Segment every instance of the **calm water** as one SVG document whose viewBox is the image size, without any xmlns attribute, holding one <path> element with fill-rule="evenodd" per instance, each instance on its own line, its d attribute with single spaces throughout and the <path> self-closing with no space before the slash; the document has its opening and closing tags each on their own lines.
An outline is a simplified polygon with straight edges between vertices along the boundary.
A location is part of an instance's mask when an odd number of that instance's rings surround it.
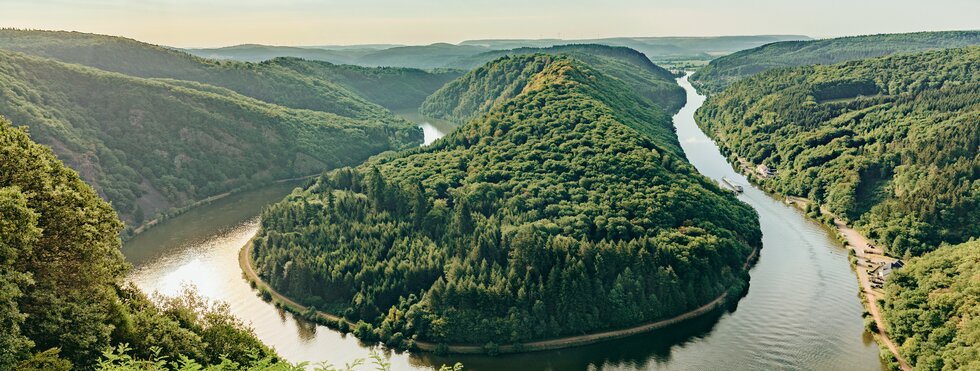
<svg viewBox="0 0 980 371">
<path fill-rule="evenodd" d="M 423 146 L 431 144 L 435 140 L 444 136 L 453 130 L 457 125 L 449 121 L 430 117 L 419 114 L 417 110 L 406 110 L 402 111 L 396 111 L 395 114 L 416 123 L 422 128 L 424 136 Z"/>
<path fill-rule="evenodd" d="M 127 243 L 123 251 L 136 267 L 129 278 L 145 290 L 173 294 L 184 284 L 192 284 L 207 297 L 228 302 L 233 313 L 251 324 L 260 338 L 291 361 L 328 361 L 338 365 L 369 356 L 373 350 L 389 356 L 394 370 L 429 369 L 440 364 L 461 361 L 471 370 L 642 370 L 702 370 L 725 369 L 754 370 L 881 370 L 877 346 L 863 332 L 857 282 L 847 262 L 847 255 L 824 228 L 805 219 L 801 213 L 749 185 L 722 157 L 713 142 L 698 129 L 693 120 L 693 113 L 703 102 L 683 77 L 679 82 L 688 90 L 688 105 L 674 117 L 678 135 L 687 157 L 704 174 L 719 181 L 725 175 L 745 185 L 745 192 L 740 198 L 758 210 L 764 235 L 760 259 L 751 272 L 750 289 L 734 311 L 721 311 L 660 331 L 589 346 L 555 351 L 493 357 L 479 356 L 438 357 L 425 353 L 417 354 L 397 353 L 359 343 L 355 338 L 298 320 L 257 298 L 240 274 L 236 252 L 257 231 L 257 216 L 264 205 L 281 199 L 295 185 L 279 186 L 237 195 L 195 210 L 148 231 Z M 452 128 L 429 123 L 430 131 L 423 126 L 427 144 Z M 426 123 L 420 117 L 408 117 Z"/>
</svg>

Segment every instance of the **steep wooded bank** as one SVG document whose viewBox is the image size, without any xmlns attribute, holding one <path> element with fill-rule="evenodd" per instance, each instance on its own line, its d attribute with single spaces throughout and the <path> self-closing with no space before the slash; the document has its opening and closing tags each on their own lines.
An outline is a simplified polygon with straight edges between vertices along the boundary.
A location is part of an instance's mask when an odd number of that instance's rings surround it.
<svg viewBox="0 0 980 371">
<path fill-rule="evenodd" d="M 425 100 L 420 110 L 424 115 L 448 120 L 462 124 L 490 110 L 495 104 L 508 100 L 521 93 L 528 83 L 530 78 L 540 70 L 541 65 L 527 65 L 522 69 L 513 69 L 505 61 L 485 65 L 488 61 L 497 60 L 504 56 L 516 56 L 532 54 L 568 55 L 585 62 L 607 76 L 619 79 L 631 88 L 632 92 L 669 113 L 675 112 L 684 105 L 686 97 L 682 88 L 678 86 L 670 72 L 654 64 L 641 53 L 628 48 L 586 44 L 558 46 L 549 48 L 527 48 L 479 54 L 458 66 L 469 69 L 480 67 L 476 71 L 443 87 Z"/>
<path fill-rule="evenodd" d="M 572 57 L 537 54 L 504 58 L 464 76 L 461 81 L 489 87 L 494 76 L 523 76 L 525 86 L 444 138 L 426 147 L 378 158 L 356 168 L 332 171 L 263 213 L 262 227 L 251 252 L 259 275 L 278 290 L 304 304 L 361 322 L 353 331 L 359 337 L 410 348 L 414 339 L 443 343 L 485 344 L 491 354 L 497 345 L 619 328 L 673 316 L 701 306 L 725 292 L 739 293 L 748 281 L 742 266 L 761 239 L 756 213 L 688 165 L 673 133 L 669 115 L 634 92 L 628 84 Z"/>
<path fill-rule="evenodd" d="M 0 49 L 0 114 L 30 128 L 34 139 L 53 148 L 63 161 L 75 169 L 107 199 L 131 228 L 155 216 L 234 189 L 280 179 L 309 175 L 327 169 L 356 164 L 377 153 L 414 146 L 421 142 L 421 134 L 412 124 L 393 115 L 383 107 L 367 101 L 359 93 L 396 108 L 419 103 L 445 81 L 458 74 L 451 72 L 436 74 L 407 69 L 371 69 L 285 59 L 256 64 L 208 61 L 176 51 L 123 38 L 71 32 L 0 30 L 0 47 L 105 69 L 99 70 Z M 180 80 L 139 77 L 173 77 Z"/>
<path fill-rule="evenodd" d="M 110 346 L 129 344 L 128 355 L 148 360 L 160 356 L 175 362 L 182 357 L 203 364 L 217 364 L 226 359 L 241 366 L 274 361 L 275 354 L 261 343 L 241 322 L 230 316 L 222 306 L 209 305 L 192 294 L 152 301 L 136 289 L 122 284 L 127 266 L 120 251 L 118 234 L 122 226 L 108 203 L 104 201 L 70 169 L 62 165 L 48 148 L 32 142 L 26 133 L 0 117 L 0 369 L 43 370 L 92 369 Z"/>
<path fill-rule="evenodd" d="M 728 151 L 757 164 L 772 166 L 777 174 L 762 182 L 775 192 L 806 197 L 827 205 L 830 211 L 855 224 L 895 256 L 922 254 L 944 243 L 960 243 L 980 234 L 980 151 L 980 126 L 976 125 L 980 112 L 980 48 L 974 47 L 866 60 L 829 66 L 816 66 L 774 71 L 734 84 L 723 93 L 713 97 L 697 112 L 698 123 Z"/>
<path fill-rule="evenodd" d="M 778 193 L 803 196 L 827 206 L 833 213 L 853 224 L 892 255 L 910 257 L 907 268 L 898 269 L 888 281 L 885 314 L 891 336 L 899 344 L 902 355 L 918 369 L 961 369 L 976 365 L 978 352 L 973 314 L 977 307 L 971 281 L 975 281 L 976 242 L 966 242 L 980 235 L 980 115 L 980 46 L 862 60 L 829 66 L 812 66 L 770 71 L 736 83 L 710 99 L 697 113 L 698 122 L 728 153 L 755 164 L 762 164 L 774 169 L 776 174 L 759 180 L 765 188 Z"/>
<path fill-rule="evenodd" d="M 738 52 L 712 60 L 708 65 L 691 76 L 691 81 L 701 92 L 712 94 L 719 93 L 734 82 L 774 68 L 821 64 L 831 64 L 882 56 L 890 54 L 920 52 L 930 50 L 980 45 L 980 31 L 944 31 L 856 36 L 806 41 L 791 41 L 777 42 Z"/>
<path fill-rule="evenodd" d="M 972 241 L 958 245 L 945 246 L 912 260 L 901 269 L 894 272 L 885 285 L 887 294 L 884 310 L 890 336 L 900 345 L 901 354 L 919 370 L 971 370 L 980 369 L 980 295 L 980 241 Z"/>
</svg>

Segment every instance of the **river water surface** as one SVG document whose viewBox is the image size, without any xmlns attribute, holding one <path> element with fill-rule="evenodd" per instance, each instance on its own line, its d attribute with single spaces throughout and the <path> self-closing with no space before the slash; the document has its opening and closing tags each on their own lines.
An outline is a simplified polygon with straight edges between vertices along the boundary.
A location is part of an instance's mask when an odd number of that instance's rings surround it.
<svg viewBox="0 0 980 371">
<path fill-rule="evenodd" d="M 376 352 L 388 357 L 394 370 L 431 369 L 445 363 L 463 362 L 468 370 L 829 370 L 881 370 L 877 345 L 863 331 L 857 281 L 849 266 L 846 253 L 827 230 L 804 217 L 802 213 L 755 188 L 732 169 L 713 142 L 695 125 L 693 114 L 704 101 L 684 78 L 677 80 L 687 91 L 688 103 L 674 118 L 679 140 L 687 156 L 702 174 L 717 180 L 728 177 L 744 185 L 745 191 L 739 198 L 759 211 L 764 244 L 758 262 L 751 270 L 750 288 L 734 310 L 722 310 L 666 329 L 593 345 L 562 350 L 493 357 L 468 355 L 439 357 L 425 353 L 390 352 L 381 347 L 364 345 L 351 336 L 305 322 L 260 300 L 242 277 L 237 260 L 238 251 L 258 229 L 258 215 L 264 206 L 279 200 L 301 183 L 283 184 L 234 195 L 189 212 L 149 230 L 126 243 L 122 250 L 135 268 L 128 278 L 146 291 L 172 295 L 190 284 L 206 297 L 227 302 L 232 313 L 251 325 L 260 339 L 291 361 L 328 362 L 340 366 Z M 446 123 L 415 116 L 406 116 L 423 126 L 426 145 L 450 130 Z"/>
</svg>

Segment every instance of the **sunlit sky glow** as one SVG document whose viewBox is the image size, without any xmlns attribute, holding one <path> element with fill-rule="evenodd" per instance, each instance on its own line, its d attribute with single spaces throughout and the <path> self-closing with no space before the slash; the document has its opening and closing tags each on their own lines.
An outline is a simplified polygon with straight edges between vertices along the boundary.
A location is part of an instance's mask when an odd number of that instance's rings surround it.
<svg viewBox="0 0 980 371">
<path fill-rule="evenodd" d="M 799 34 L 822 37 L 875 33 L 964 29 L 980 29 L 980 0 L 970 0 L 603 0 L 347 0 L 0 0 L 0 27 L 81 31 L 124 36 L 155 43 L 183 47 L 219 46 L 252 43 L 283 45 L 313 45 L 383 43 L 423 44 L 485 38 L 588 38 L 622 36 L 692 36 L 770 34 Z"/>
</svg>

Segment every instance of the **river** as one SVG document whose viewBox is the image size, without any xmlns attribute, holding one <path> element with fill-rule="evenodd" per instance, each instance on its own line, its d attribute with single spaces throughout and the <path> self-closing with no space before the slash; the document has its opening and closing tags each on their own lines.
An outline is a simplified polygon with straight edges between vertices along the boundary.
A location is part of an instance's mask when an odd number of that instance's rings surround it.
<svg viewBox="0 0 980 371">
<path fill-rule="evenodd" d="M 467 370 L 700 370 L 723 369 L 756 370 L 881 370 L 877 346 L 863 330 L 857 280 L 848 263 L 846 250 L 842 249 L 827 229 L 805 218 L 802 213 L 750 185 L 742 175 L 736 173 L 719 152 L 717 147 L 695 124 L 693 114 L 704 101 L 683 77 L 677 81 L 687 90 L 688 103 L 674 118 L 679 140 L 689 160 L 705 175 L 717 180 L 726 176 L 742 184 L 746 190 L 739 198 L 759 211 L 764 244 L 757 264 L 751 269 L 750 289 L 734 310 L 722 310 L 666 329 L 609 342 L 562 350 L 492 357 L 463 355 L 440 357 L 425 353 L 390 352 L 381 347 L 364 345 L 353 337 L 297 319 L 258 298 L 241 276 L 236 253 L 258 229 L 258 215 L 264 206 L 279 200 L 301 183 L 278 185 L 227 197 L 160 224 L 126 243 L 122 251 L 135 267 L 128 278 L 145 291 L 171 295 L 190 284 L 206 297 L 227 302 L 232 313 L 252 325 L 260 339 L 291 361 L 328 362 L 340 366 L 376 352 L 388 356 L 394 370 L 432 369 L 443 363 L 463 362 Z M 450 130 L 445 124 L 417 116 L 405 116 L 423 126 L 426 145 Z"/>
</svg>

